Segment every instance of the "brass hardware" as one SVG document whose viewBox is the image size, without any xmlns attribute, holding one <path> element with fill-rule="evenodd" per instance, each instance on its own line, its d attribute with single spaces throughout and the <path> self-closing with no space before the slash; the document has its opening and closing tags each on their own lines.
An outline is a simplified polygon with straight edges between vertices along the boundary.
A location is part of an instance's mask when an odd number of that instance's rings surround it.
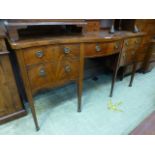
<svg viewBox="0 0 155 155">
<path fill-rule="evenodd" d="M 101 51 L 101 47 L 98 45 L 96 45 L 95 50 L 96 48 L 96 52 L 100 52 Z"/>
<path fill-rule="evenodd" d="M 35 53 L 38 58 L 44 57 L 42 56 L 44 55 L 43 51 L 38 51 Z"/>
<path fill-rule="evenodd" d="M 65 47 L 64 50 L 65 55 L 66 54 L 70 53 L 70 48 Z"/>
<path fill-rule="evenodd" d="M 127 40 L 125 43 L 126 47 L 127 46 L 129 45 Z"/>
<path fill-rule="evenodd" d="M 46 76 L 46 72 L 45 72 L 44 68 L 41 68 L 39 71 L 39 76 L 43 77 Z"/>
<path fill-rule="evenodd" d="M 135 40 L 135 44 L 139 43 L 138 42 L 138 40 Z"/>
<path fill-rule="evenodd" d="M 116 45 L 114 46 L 116 50 L 117 49 L 119 48 L 119 43 L 118 42 L 114 44 Z"/>
<path fill-rule="evenodd" d="M 72 71 L 71 70 L 71 67 L 68 65 L 65 66 L 65 71 L 68 72 Z"/>
</svg>

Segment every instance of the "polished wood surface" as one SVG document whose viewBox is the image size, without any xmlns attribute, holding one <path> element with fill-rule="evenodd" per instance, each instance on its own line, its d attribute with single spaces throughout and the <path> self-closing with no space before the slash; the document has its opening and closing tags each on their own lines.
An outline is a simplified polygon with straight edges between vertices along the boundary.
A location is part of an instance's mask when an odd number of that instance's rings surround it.
<svg viewBox="0 0 155 155">
<path fill-rule="evenodd" d="M 30 39 L 25 39 L 14 42 L 10 41 L 10 44 L 13 49 L 18 49 L 30 47 L 39 46 L 43 45 L 56 44 L 80 43 L 84 43 L 101 42 L 105 42 L 105 43 L 109 42 L 122 40 L 128 38 L 132 38 L 140 36 L 144 36 L 145 34 L 144 32 L 134 33 L 126 31 L 119 31 L 113 34 L 109 34 L 109 31 L 102 31 L 98 32 L 89 32 L 82 36 L 65 36 L 59 37 L 61 36 L 55 37 L 38 37 L 34 39 L 33 37 Z"/>
</svg>

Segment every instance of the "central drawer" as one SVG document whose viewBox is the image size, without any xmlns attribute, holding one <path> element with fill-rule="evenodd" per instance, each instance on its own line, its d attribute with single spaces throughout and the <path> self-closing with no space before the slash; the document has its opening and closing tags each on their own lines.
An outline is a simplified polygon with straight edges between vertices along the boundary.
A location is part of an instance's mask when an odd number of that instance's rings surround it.
<svg viewBox="0 0 155 155">
<path fill-rule="evenodd" d="M 31 86 L 33 92 L 34 92 L 40 89 L 51 87 L 53 86 L 54 87 L 62 84 L 68 81 L 75 80 L 76 80 L 79 74 L 79 68 L 78 70 L 79 62 L 80 61 L 65 60 L 67 61 L 62 61 L 55 63 L 43 63 L 35 65 L 28 67 L 27 66 L 27 71 Z"/>
<path fill-rule="evenodd" d="M 86 43 L 85 46 L 84 51 L 85 53 L 84 52 L 85 57 L 93 57 L 104 56 L 112 54 L 117 53 L 120 51 L 121 47 L 121 42 L 117 41 L 119 42 L 115 42 L 101 43 Z"/>
<path fill-rule="evenodd" d="M 35 47 L 24 49 L 24 58 L 26 65 L 32 65 L 44 62 L 49 62 L 53 61 L 54 62 L 61 61 L 65 59 L 79 59 L 80 51 L 80 45 L 78 44 L 64 44 L 59 45 L 53 45 L 43 46 Z"/>
</svg>

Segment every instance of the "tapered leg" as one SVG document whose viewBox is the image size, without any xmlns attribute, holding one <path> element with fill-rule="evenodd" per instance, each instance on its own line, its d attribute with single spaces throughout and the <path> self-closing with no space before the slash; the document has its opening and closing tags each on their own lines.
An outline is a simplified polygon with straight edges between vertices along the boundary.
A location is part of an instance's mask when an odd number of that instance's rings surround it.
<svg viewBox="0 0 155 155">
<path fill-rule="evenodd" d="M 84 68 L 83 70 L 84 66 L 84 45 L 82 42 L 80 45 L 80 57 L 79 72 L 79 77 L 77 83 L 77 89 L 78 103 L 77 111 L 80 112 L 81 112 L 82 96 L 83 82 L 83 76 Z"/>
<path fill-rule="evenodd" d="M 122 52 L 120 52 L 117 59 L 116 58 L 115 66 L 116 66 L 113 73 L 112 81 L 110 93 L 110 97 L 112 97 L 115 83 L 117 76 L 118 70 L 120 65 L 120 61 L 122 54 Z"/>
<path fill-rule="evenodd" d="M 25 88 L 26 93 L 28 100 L 31 110 L 34 121 L 36 128 L 37 132 L 39 129 L 39 127 L 36 114 L 34 104 L 32 93 L 30 83 L 27 72 L 24 62 L 25 62 L 24 60 L 23 53 L 24 52 L 20 51 L 16 53 L 17 58 L 19 65 L 21 73 Z"/>
<path fill-rule="evenodd" d="M 82 94 L 83 82 L 79 80 L 77 84 L 77 90 L 78 100 L 78 104 L 77 111 L 80 112 L 81 112 L 81 108 L 82 98 Z"/>
<path fill-rule="evenodd" d="M 28 97 L 29 103 L 31 110 L 33 118 L 35 125 L 37 131 L 39 131 L 40 128 L 39 127 L 37 118 L 35 109 L 33 100 L 32 96 L 29 95 Z"/>
<path fill-rule="evenodd" d="M 117 66 L 113 73 L 112 81 L 110 93 L 110 97 L 112 97 L 115 83 L 117 76 L 118 70 Z"/>
<path fill-rule="evenodd" d="M 135 62 L 133 65 L 131 77 L 129 85 L 130 88 L 132 85 L 135 74 L 137 64 Z"/>
</svg>

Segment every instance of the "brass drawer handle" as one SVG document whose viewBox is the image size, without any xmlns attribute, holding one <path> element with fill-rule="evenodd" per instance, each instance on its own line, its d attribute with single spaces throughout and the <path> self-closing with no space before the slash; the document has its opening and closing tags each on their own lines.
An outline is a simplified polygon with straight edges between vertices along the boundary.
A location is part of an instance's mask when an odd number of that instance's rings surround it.
<svg viewBox="0 0 155 155">
<path fill-rule="evenodd" d="M 35 53 L 38 58 L 44 57 L 42 56 L 44 55 L 43 51 L 38 51 Z"/>
<path fill-rule="evenodd" d="M 96 48 L 96 52 L 100 52 L 101 51 L 101 47 L 98 45 L 96 45 L 95 50 Z"/>
<path fill-rule="evenodd" d="M 65 68 L 65 72 L 71 72 L 71 67 L 68 65 L 66 65 Z"/>
<path fill-rule="evenodd" d="M 65 47 L 64 49 L 64 53 L 67 54 L 71 53 L 70 52 L 70 48 Z"/>
<path fill-rule="evenodd" d="M 128 41 L 126 41 L 125 44 L 127 47 L 129 45 Z"/>
<path fill-rule="evenodd" d="M 137 40 L 135 40 L 135 44 L 138 44 L 140 42 Z"/>
<path fill-rule="evenodd" d="M 46 76 L 46 73 L 44 69 L 45 68 L 41 68 L 39 71 L 39 76 L 42 77 Z"/>
<path fill-rule="evenodd" d="M 114 45 L 115 49 L 117 49 L 119 48 L 119 43 L 115 43 L 115 47 Z"/>
</svg>

